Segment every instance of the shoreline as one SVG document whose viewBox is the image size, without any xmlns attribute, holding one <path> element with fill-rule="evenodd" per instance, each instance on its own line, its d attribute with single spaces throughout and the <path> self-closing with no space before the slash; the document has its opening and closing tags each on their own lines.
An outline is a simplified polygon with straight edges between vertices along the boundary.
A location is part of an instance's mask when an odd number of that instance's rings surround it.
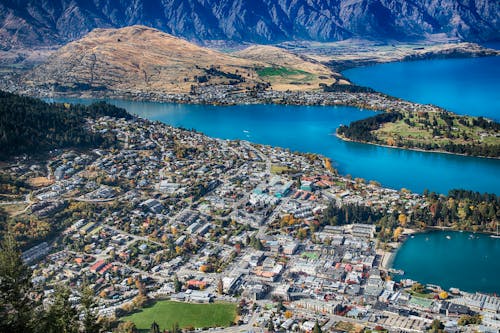
<svg viewBox="0 0 500 333">
<path fill-rule="evenodd" d="M 265 90 L 252 93 L 231 87 L 209 87 L 207 91 L 192 95 L 187 93 L 174 93 L 170 94 L 157 92 L 123 91 L 94 91 L 54 92 L 46 87 L 41 89 L 33 87 L 14 85 L 14 89 L 8 90 L 18 94 L 44 99 L 92 99 L 119 100 L 141 102 L 226 106 L 265 104 L 300 106 L 336 106 L 353 107 L 376 112 L 390 112 L 391 110 L 405 108 L 413 112 L 425 112 L 442 111 L 457 114 L 434 105 L 416 103 L 375 91 L 369 92 L 324 91 L 320 89 L 289 91 L 281 91 Z M 500 56 L 500 51 L 479 46 L 458 55 L 454 53 L 436 53 L 432 51 L 426 54 L 425 58 L 406 57 L 402 59 L 394 59 L 386 61 L 375 61 L 372 65 L 395 62 L 400 62 L 432 59 L 436 57 L 443 59 L 489 57 Z M 394 148 L 419 152 L 448 154 L 459 156 L 482 158 L 498 160 L 500 156 L 494 157 L 450 152 L 442 149 L 427 150 L 421 148 L 392 146 L 384 144 L 350 139 L 335 133 L 338 138 L 345 141 L 367 144 L 388 148 Z M 368 65 L 361 62 L 358 67 Z M 211 89 L 218 90 L 215 97 L 214 93 Z M 452 46 L 449 50 L 457 51 Z"/>
<path fill-rule="evenodd" d="M 420 152 L 427 153 L 436 153 L 454 155 L 459 156 L 479 158 L 482 158 L 494 160 L 500 160 L 500 156 L 498 157 L 492 157 L 476 155 L 470 155 L 450 152 L 443 150 L 426 150 L 419 148 L 415 148 L 401 147 L 393 146 L 377 143 L 361 141 L 351 139 L 335 133 L 335 136 L 343 141 L 350 142 L 366 144 L 387 148 L 391 148 L 403 150 L 407 150 Z"/>
<path fill-rule="evenodd" d="M 337 71 L 343 75 L 343 72 L 355 68 L 380 65 L 391 63 L 446 59 L 460 59 L 488 57 L 493 57 L 500 56 L 500 51 L 496 49 L 485 46 L 478 43 L 462 42 L 455 43 L 443 42 L 445 43 L 430 44 L 414 45 L 416 48 L 404 50 L 404 44 L 402 49 L 398 50 L 404 53 L 406 50 L 407 54 L 403 54 L 397 55 L 398 49 L 394 50 L 395 53 L 391 56 L 378 54 L 379 51 L 375 50 L 375 55 L 366 51 L 357 53 L 358 57 L 353 59 L 343 58 L 337 60 L 333 59 L 326 61 L 327 66 Z"/>
</svg>

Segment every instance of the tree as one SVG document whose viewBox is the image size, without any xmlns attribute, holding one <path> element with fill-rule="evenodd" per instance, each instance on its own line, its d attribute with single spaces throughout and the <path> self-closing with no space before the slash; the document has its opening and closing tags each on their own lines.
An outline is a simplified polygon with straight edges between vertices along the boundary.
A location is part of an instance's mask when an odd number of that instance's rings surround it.
<svg viewBox="0 0 500 333">
<path fill-rule="evenodd" d="M 221 296 L 223 293 L 223 282 L 221 278 L 219 278 L 217 289 L 218 292 Z"/>
<path fill-rule="evenodd" d="M 449 298 L 448 297 L 448 293 L 445 291 L 441 291 L 439 294 L 439 298 L 444 300 L 445 299 Z"/>
<path fill-rule="evenodd" d="M 416 293 L 424 293 L 425 291 L 425 287 L 421 284 L 417 282 L 418 283 L 413 284 L 411 288 L 412 291 Z"/>
<path fill-rule="evenodd" d="M 403 228 L 399 227 L 398 227 L 394 230 L 393 235 L 393 239 L 394 241 L 398 241 L 398 240 L 401 235 L 403 231 Z"/>
<path fill-rule="evenodd" d="M 180 292 L 182 287 L 182 285 L 179 280 L 176 274 L 174 277 L 174 288 L 175 292 Z"/>
<path fill-rule="evenodd" d="M 316 320 L 312 333 L 322 333 L 321 327 L 320 326 L 317 320 Z"/>
<path fill-rule="evenodd" d="M 154 321 L 151 326 L 150 331 L 150 333 L 160 333 L 160 329 L 158 324 Z"/>
<path fill-rule="evenodd" d="M 278 311 L 282 312 L 286 310 L 286 308 L 283 304 L 283 302 L 281 299 L 278 303 L 277 308 Z"/>
<path fill-rule="evenodd" d="M 136 333 L 138 332 L 136 326 L 133 322 L 129 321 L 125 322 L 121 322 L 118 326 L 115 331 L 115 333 Z"/>
<path fill-rule="evenodd" d="M 97 313 L 94 309 L 96 305 L 93 292 L 91 288 L 85 285 L 82 290 L 81 299 L 82 314 L 83 316 L 82 320 L 83 332 L 86 333 L 97 333 L 101 331 L 102 326 L 98 319 Z"/>
<path fill-rule="evenodd" d="M 136 287 L 138 290 L 139 296 L 142 296 L 147 297 L 147 291 L 143 282 L 138 278 L 136 278 L 135 283 Z"/>
<path fill-rule="evenodd" d="M 307 230 L 303 228 L 300 228 L 297 233 L 297 238 L 301 240 L 305 239 L 307 236 Z"/>
<path fill-rule="evenodd" d="M 58 286 L 55 289 L 53 296 L 51 300 L 52 302 L 49 307 L 44 313 L 40 321 L 40 332 L 49 333 L 78 333 L 79 329 L 78 314 L 76 308 L 72 306 L 69 300 L 71 293 L 66 287 Z"/>
<path fill-rule="evenodd" d="M 401 213 L 398 217 L 398 221 L 402 227 L 405 227 L 407 222 L 407 216 L 405 214 Z"/>
<path fill-rule="evenodd" d="M 433 321 L 429 330 L 429 332 L 436 333 L 438 333 L 443 332 L 444 326 L 442 322 L 438 319 L 433 320 Z"/>
<path fill-rule="evenodd" d="M 274 332 L 275 330 L 274 324 L 272 320 L 273 319 L 269 319 L 269 321 L 267 325 L 267 331 L 270 332 Z"/>
<path fill-rule="evenodd" d="M 0 248 L 0 331 L 5 332 L 33 332 L 32 322 L 34 302 L 30 297 L 30 292 L 32 287 L 31 280 L 31 272 L 27 265 L 23 262 L 17 243 L 11 234 L 6 234 Z"/>
<path fill-rule="evenodd" d="M 480 324 L 481 322 L 481 317 L 477 314 L 473 316 L 469 315 L 464 315 L 460 317 L 458 321 L 458 325 L 462 326 L 466 326 L 471 324 L 475 325 L 476 324 Z"/>
</svg>

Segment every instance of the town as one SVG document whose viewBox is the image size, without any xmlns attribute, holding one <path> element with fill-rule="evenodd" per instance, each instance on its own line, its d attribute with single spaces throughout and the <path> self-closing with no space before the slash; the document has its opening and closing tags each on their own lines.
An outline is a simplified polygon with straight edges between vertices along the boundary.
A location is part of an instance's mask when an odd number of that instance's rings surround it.
<svg viewBox="0 0 500 333">
<path fill-rule="evenodd" d="M 351 205 L 366 206 L 381 213 L 397 213 L 404 221 L 416 207 L 426 207 L 423 196 L 404 190 L 387 189 L 372 181 L 339 176 L 328 159 L 316 155 L 293 153 L 288 150 L 238 141 L 210 138 L 202 134 L 138 118 L 131 120 L 102 117 L 96 120 L 87 120 L 90 130 L 100 133 L 113 133 L 118 138 L 121 149 L 53 150 L 47 161 L 21 157 L 2 169 L 12 177 L 32 183 L 38 188 L 20 201 L 1 203 L 19 205 L 18 215 L 32 214 L 38 221 L 34 228 L 56 228 L 46 240 L 33 242 L 23 254 L 23 260 L 33 268 L 33 282 L 49 294 L 58 283 L 75 289 L 85 282 L 90 284 L 98 300 L 98 315 L 118 320 L 143 305 L 146 299 L 199 303 L 226 302 L 238 304 L 238 315 L 233 327 L 210 329 L 215 332 L 312 331 L 318 322 L 323 331 L 344 332 L 382 331 L 399 332 L 421 332 L 441 323 L 447 332 L 481 331 L 497 333 L 500 328 L 500 299 L 494 296 L 426 285 L 406 279 L 398 280 L 398 272 L 390 268 L 392 250 L 413 231 L 400 227 L 390 231 L 389 241 L 381 241 L 376 226 L 366 221 L 339 225 L 324 217 L 330 208 Z M 346 104 L 350 93 L 328 94 L 333 99 L 325 101 L 323 93 L 308 93 L 310 103 Z M 378 94 L 367 94 L 363 107 L 387 108 L 386 100 Z M 413 103 L 391 100 L 399 105 Z M 276 97 L 273 92 L 266 92 L 272 100 Z"/>
</svg>

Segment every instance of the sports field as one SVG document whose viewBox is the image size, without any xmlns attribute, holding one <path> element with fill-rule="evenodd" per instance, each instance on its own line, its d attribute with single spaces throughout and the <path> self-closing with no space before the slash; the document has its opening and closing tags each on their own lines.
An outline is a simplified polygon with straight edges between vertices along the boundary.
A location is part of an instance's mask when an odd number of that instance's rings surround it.
<svg viewBox="0 0 500 333">
<path fill-rule="evenodd" d="M 149 330 L 154 320 L 159 325 L 161 330 L 169 329 L 177 322 L 180 328 L 191 326 L 195 328 L 210 327 L 226 327 L 235 321 L 236 313 L 236 304 L 228 303 L 195 304 L 170 301 L 159 301 L 153 305 L 145 308 L 141 311 L 120 319 L 123 321 L 130 321 L 134 322 L 139 330 Z"/>
</svg>

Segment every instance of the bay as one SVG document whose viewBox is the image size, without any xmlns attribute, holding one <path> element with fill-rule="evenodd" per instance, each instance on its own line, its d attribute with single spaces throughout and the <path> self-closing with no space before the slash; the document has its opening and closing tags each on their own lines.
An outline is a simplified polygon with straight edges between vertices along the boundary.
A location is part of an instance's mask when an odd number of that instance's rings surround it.
<svg viewBox="0 0 500 333">
<path fill-rule="evenodd" d="M 500 122 L 500 57 L 484 57 L 478 58 L 444 59 L 432 60 L 397 62 L 350 69 L 342 73 L 356 84 L 369 87 L 384 93 L 411 101 L 420 103 L 437 105 L 455 113 L 476 116 L 483 116 Z"/>
<path fill-rule="evenodd" d="M 318 153 L 331 158 L 335 167 L 344 175 L 348 174 L 368 180 L 375 180 L 388 187 L 396 189 L 406 188 L 421 193 L 426 189 L 445 194 L 451 189 L 462 188 L 476 191 L 500 194 L 500 160 L 459 156 L 448 154 L 411 151 L 343 141 L 333 135 L 340 124 L 345 124 L 374 115 L 374 112 L 350 107 L 259 105 L 218 106 L 108 100 L 112 104 L 125 108 L 130 112 L 151 120 L 157 120 L 167 124 L 200 131 L 212 137 L 224 139 L 242 139 L 257 143 L 289 148 L 294 151 Z M 56 101 L 76 103 L 89 103 L 93 100 L 71 99 L 59 99 Z"/>
<path fill-rule="evenodd" d="M 406 240 L 396 254 L 392 267 L 404 270 L 405 274 L 400 278 L 409 278 L 424 283 L 437 284 L 446 290 L 454 286 L 464 291 L 474 292 L 479 291 L 487 293 L 495 293 L 500 294 L 500 260 L 500 239 L 491 237 L 487 235 L 467 232 L 445 231 L 433 231 L 419 234 Z"/>
</svg>

